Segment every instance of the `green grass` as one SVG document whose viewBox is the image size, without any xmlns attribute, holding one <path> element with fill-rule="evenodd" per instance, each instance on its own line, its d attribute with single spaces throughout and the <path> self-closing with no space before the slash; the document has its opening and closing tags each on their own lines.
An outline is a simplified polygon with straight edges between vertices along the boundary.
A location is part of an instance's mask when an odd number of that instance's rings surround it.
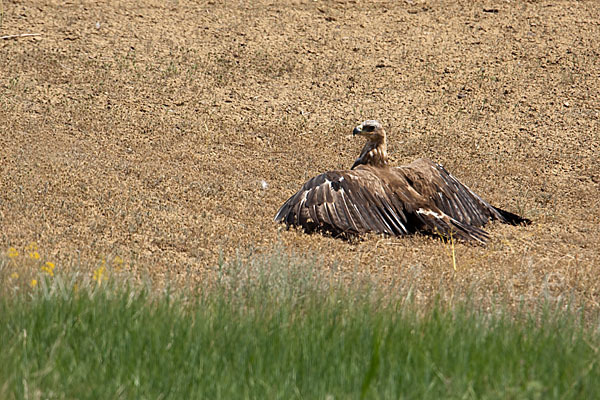
<svg viewBox="0 0 600 400">
<path fill-rule="evenodd" d="M 425 311 L 407 299 L 408 289 L 390 297 L 375 285 L 360 280 L 346 285 L 312 268 L 314 261 L 301 261 L 280 256 L 262 259 L 258 258 L 221 266 L 218 283 L 204 289 L 156 290 L 148 284 L 129 284 L 114 277 L 100 286 L 68 276 L 45 277 L 33 290 L 5 290 L 0 299 L 0 398 L 136 398 L 208 398 L 284 398 L 336 399 L 341 398 L 490 398 L 598 398 L 600 394 L 600 370 L 598 366 L 600 338 L 596 330 L 584 326 L 571 312 L 547 308 L 530 314 L 483 313 L 467 303 L 451 306 L 433 305 Z M 7 273 L 0 273 L 0 284 L 7 286 Z"/>
</svg>

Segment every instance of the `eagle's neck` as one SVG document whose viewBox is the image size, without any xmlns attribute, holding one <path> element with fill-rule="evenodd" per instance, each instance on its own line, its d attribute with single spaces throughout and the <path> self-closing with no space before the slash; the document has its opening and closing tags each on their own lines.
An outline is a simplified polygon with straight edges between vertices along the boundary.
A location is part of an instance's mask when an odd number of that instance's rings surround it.
<svg viewBox="0 0 600 400">
<path fill-rule="evenodd" d="M 352 169 L 359 165 L 369 165 L 378 167 L 382 167 L 388 165 L 387 149 L 385 133 L 381 135 L 376 135 L 370 138 L 363 148 L 360 155 L 356 160 L 351 168 Z"/>
</svg>

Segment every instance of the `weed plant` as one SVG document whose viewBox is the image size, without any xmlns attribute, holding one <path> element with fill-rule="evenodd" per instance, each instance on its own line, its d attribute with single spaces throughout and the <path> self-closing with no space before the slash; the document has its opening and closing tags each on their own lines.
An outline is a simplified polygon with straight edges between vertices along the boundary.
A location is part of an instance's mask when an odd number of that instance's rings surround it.
<svg viewBox="0 0 600 400">
<path fill-rule="evenodd" d="M 257 256 L 219 265 L 218 278 L 210 287 L 156 290 L 150 282 L 138 283 L 107 271 L 104 282 L 74 274 L 40 272 L 36 286 L 15 291 L 10 279 L 12 258 L 3 259 L 0 273 L 2 288 L 0 302 L 0 399 L 28 398 L 321 398 L 597 398 L 600 394 L 598 356 L 600 338 L 594 328 L 584 324 L 567 308 L 547 307 L 515 317 L 499 309 L 484 312 L 468 301 L 452 305 L 438 303 L 424 309 L 409 299 L 410 288 L 398 288 L 395 294 L 364 278 L 345 283 L 315 267 L 319 260 L 285 256 L 281 251 L 268 256 Z"/>
</svg>

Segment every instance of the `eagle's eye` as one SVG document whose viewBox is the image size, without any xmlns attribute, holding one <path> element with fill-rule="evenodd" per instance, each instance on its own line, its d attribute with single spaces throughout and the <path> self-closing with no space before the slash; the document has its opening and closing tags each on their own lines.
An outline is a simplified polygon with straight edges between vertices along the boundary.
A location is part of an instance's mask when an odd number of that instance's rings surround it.
<svg viewBox="0 0 600 400">
<path fill-rule="evenodd" d="M 368 125 L 363 127 L 363 131 L 368 132 L 373 132 L 375 128 L 373 125 Z"/>
</svg>

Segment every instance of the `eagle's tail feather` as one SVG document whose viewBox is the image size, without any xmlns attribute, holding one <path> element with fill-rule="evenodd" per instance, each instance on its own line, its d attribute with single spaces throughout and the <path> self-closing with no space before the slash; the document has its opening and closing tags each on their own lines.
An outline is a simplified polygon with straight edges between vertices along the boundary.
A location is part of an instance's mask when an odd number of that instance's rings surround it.
<svg viewBox="0 0 600 400">
<path fill-rule="evenodd" d="M 502 217 L 498 219 L 502 222 L 513 225 L 528 225 L 533 222 L 529 219 L 525 218 L 518 215 L 502 209 L 495 207 L 492 208 Z"/>
</svg>

